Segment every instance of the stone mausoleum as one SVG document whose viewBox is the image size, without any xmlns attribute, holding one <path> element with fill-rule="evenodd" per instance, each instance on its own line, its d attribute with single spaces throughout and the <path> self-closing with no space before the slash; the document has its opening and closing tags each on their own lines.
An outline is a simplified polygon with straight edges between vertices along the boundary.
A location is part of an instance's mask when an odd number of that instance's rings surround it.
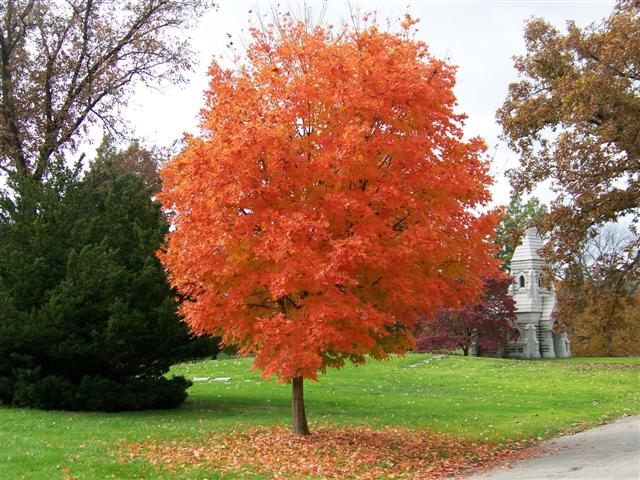
<svg viewBox="0 0 640 480">
<path fill-rule="evenodd" d="M 542 240 L 536 228 L 528 228 L 520 244 L 515 250 L 511 263 L 511 274 L 515 280 L 511 287 L 510 292 L 516 303 L 516 319 L 517 338 L 513 338 L 508 344 L 504 353 L 506 357 L 531 359 L 536 358 L 563 358 L 570 357 L 570 345 L 566 332 L 553 332 L 554 320 L 552 315 L 556 299 L 556 295 L 553 287 L 547 288 L 543 286 L 542 275 L 543 261 L 538 252 L 542 245 Z"/>
</svg>

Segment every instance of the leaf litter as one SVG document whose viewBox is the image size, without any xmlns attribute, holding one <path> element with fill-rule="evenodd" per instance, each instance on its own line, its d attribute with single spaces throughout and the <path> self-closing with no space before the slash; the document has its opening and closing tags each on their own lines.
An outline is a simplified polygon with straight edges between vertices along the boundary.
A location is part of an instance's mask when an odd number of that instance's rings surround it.
<svg viewBox="0 0 640 480">
<path fill-rule="evenodd" d="M 524 448 L 527 443 L 513 442 L 506 444 L 484 443 L 476 440 L 422 430 L 388 427 L 378 430 L 363 426 L 317 426 L 311 436 L 299 436 L 280 426 L 251 428 L 250 430 L 211 434 L 203 437 L 160 442 L 150 437 L 142 442 L 125 444 L 119 460 L 124 463 L 142 460 L 171 473 L 197 469 L 202 469 L 225 474 L 237 474 L 244 478 L 260 475 L 276 479 L 318 478 L 325 479 L 436 479 L 462 475 L 532 454 L 533 450 Z"/>
</svg>

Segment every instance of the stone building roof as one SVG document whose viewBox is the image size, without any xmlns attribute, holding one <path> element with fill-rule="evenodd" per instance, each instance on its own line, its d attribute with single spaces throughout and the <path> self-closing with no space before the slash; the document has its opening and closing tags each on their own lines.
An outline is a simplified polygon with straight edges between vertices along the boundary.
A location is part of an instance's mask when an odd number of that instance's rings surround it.
<svg viewBox="0 0 640 480">
<path fill-rule="evenodd" d="M 536 260 L 542 261 L 542 260 L 538 252 L 543 246 L 542 240 L 536 228 L 536 227 L 527 229 L 520 245 L 515 250 L 511 261 L 512 263 L 517 262 Z"/>
</svg>

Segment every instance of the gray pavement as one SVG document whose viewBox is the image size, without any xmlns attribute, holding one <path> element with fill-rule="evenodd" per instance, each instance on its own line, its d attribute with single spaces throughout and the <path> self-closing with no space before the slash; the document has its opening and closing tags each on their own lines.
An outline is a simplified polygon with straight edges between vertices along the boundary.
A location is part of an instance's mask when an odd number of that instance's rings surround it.
<svg viewBox="0 0 640 480">
<path fill-rule="evenodd" d="M 548 441 L 539 445 L 539 457 L 526 459 L 509 468 L 504 467 L 476 476 L 466 477 L 466 480 L 536 480 L 557 479 L 566 480 L 570 479 L 581 480 L 640 480 L 640 415 L 635 415 L 614 421 L 603 426 Z"/>
</svg>

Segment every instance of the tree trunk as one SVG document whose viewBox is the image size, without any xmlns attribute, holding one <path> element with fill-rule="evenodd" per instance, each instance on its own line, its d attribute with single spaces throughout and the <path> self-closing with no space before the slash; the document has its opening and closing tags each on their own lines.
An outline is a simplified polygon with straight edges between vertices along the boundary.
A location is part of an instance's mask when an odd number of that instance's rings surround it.
<svg viewBox="0 0 640 480">
<path fill-rule="evenodd" d="M 292 420 L 294 433 L 300 435 L 308 435 L 310 434 L 306 418 L 304 405 L 303 382 L 303 377 L 295 377 L 292 382 L 292 394 L 293 392 L 292 401 Z"/>
</svg>

